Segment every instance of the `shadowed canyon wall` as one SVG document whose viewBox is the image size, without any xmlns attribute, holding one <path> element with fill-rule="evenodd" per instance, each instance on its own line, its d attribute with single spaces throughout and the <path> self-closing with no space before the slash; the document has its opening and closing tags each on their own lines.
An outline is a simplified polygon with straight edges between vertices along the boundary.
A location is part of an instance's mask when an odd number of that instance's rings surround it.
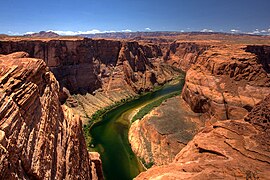
<svg viewBox="0 0 270 180">
<path fill-rule="evenodd" d="M 174 68 L 164 63 L 162 59 L 162 52 L 159 46 L 154 44 L 138 44 L 138 42 L 133 42 L 110 40 L 99 40 L 85 39 L 83 40 L 54 40 L 44 41 L 36 40 L 14 41 L 0 41 L 0 53 L 5 54 L 19 51 L 23 51 L 29 53 L 30 57 L 40 58 L 44 60 L 59 82 L 61 87 L 60 92 L 61 102 L 66 104 L 71 107 L 83 118 L 85 124 L 90 116 L 98 110 L 109 106 L 124 99 L 130 98 L 138 93 L 148 91 L 159 85 L 163 84 L 180 74 Z"/>
<path fill-rule="evenodd" d="M 156 83 L 164 83 L 164 78 L 162 73 L 158 74 L 154 74 L 157 72 L 156 68 L 149 58 L 155 58 L 162 56 L 160 48 L 155 45 L 140 45 L 136 42 L 124 42 L 109 40 L 97 40 L 86 39 L 82 40 L 68 40 L 32 41 L 2 41 L 0 44 L 0 54 L 8 54 L 14 52 L 23 51 L 29 53 L 30 57 L 39 58 L 44 60 L 59 81 L 61 86 L 65 87 L 72 93 L 81 93 L 92 92 L 100 88 L 105 89 L 118 89 L 120 85 L 125 86 L 130 86 L 129 89 L 136 92 L 143 91 L 151 88 Z M 118 79 L 118 81 L 113 81 L 112 78 Z M 110 81 L 116 82 L 111 84 Z"/>
</svg>

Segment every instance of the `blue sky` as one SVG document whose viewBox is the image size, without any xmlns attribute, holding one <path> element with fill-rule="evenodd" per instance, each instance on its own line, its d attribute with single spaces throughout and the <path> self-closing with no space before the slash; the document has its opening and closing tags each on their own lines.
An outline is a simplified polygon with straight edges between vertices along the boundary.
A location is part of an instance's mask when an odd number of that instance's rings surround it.
<svg viewBox="0 0 270 180">
<path fill-rule="evenodd" d="M 74 34 L 84 32 L 92 33 L 94 32 L 117 31 L 213 31 L 235 32 L 266 33 L 270 34 L 270 0 L 125 0 L 49 0 L 44 1 L 32 0 L 2 0 L 0 8 L 0 33 L 13 34 L 22 34 L 28 32 L 37 32 L 43 30 L 52 30 L 64 34 Z"/>
</svg>

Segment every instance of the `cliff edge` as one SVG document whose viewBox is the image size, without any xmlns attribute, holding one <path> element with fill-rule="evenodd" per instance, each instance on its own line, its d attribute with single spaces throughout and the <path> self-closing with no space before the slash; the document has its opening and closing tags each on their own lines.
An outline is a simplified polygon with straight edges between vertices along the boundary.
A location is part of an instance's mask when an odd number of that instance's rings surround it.
<svg viewBox="0 0 270 180">
<path fill-rule="evenodd" d="M 8 55 L 0 55 L 0 151 L 0 179 L 90 179 L 97 178 L 91 175 L 91 161 L 88 154 L 82 130 L 82 124 L 79 116 L 73 114 L 72 110 L 65 106 L 61 106 L 59 99 L 59 85 L 53 74 L 49 70 L 44 61 L 39 59 L 28 58 L 28 54 L 23 52 L 19 52 Z"/>
<path fill-rule="evenodd" d="M 189 142 L 187 146 L 176 156 L 173 163 L 164 166 L 154 167 L 136 177 L 136 179 L 268 179 L 270 176 L 270 154 L 269 150 L 270 144 L 269 140 L 270 136 L 269 120 L 270 114 L 270 95 L 261 102 L 255 106 L 245 119 L 239 120 L 220 121 L 209 127 L 204 128 L 201 132 L 196 135 L 193 140 Z"/>
</svg>

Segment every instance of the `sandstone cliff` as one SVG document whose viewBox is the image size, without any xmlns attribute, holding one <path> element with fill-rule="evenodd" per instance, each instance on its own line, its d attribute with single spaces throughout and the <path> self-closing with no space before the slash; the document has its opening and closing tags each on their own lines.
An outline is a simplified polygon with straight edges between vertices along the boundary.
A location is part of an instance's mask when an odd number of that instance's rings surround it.
<svg viewBox="0 0 270 180">
<path fill-rule="evenodd" d="M 189 107 L 180 96 L 168 99 L 164 102 L 158 107 L 151 111 L 150 113 L 140 120 L 135 121 L 131 126 L 129 132 L 129 141 L 131 145 L 133 151 L 144 163 L 147 168 L 153 165 L 163 165 L 171 163 L 182 148 L 184 148 L 186 145 L 193 137 L 203 125 L 200 115 L 195 113 L 191 111 Z"/>
<path fill-rule="evenodd" d="M 15 53 L 7 56 L 0 55 L 0 147 L 0 179 L 85 179 L 98 178 L 91 175 L 91 161 L 88 154 L 82 130 L 82 124 L 79 116 L 73 114 L 72 110 L 60 104 L 59 99 L 59 85 L 53 74 L 49 70 L 44 61 L 39 59 L 27 58 L 28 53 Z"/>
<path fill-rule="evenodd" d="M 155 65 L 155 62 L 150 60 L 149 58 L 157 58 L 162 55 L 160 48 L 156 45 L 151 44 L 145 45 L 140 45 L 136 42 L 132 42 L 105 40 L 99 40 L 86 39 L 82 40 L 57 40 L 41 41 L 37 40 L 29 41 L 0 41 L 0 53 L 7 54 L 14 52 L 23 51 L 29 53 L 30 57 L 44 59 L 46 63 L 50 68 L 60 83 L 60 85 L 67 88 L 72 93 L 79 93 L 92 92 L 100 88 L 104 90 L 123 89 L 127 88 L 136 92 L 151 88 L 156 82 L 163 84 L 167 74 L 160 73 Z M 120 83 L 122 86 L 118 87 Z"/>
<path fill-rule="evenodd" d="M 254 107 L 245 120 L 235 120 L 221 121 L 217 122 L 212 126 L 205 128 L 199 133 L 194 138 L 185 148 L 181 150 L 174 160 L 174 162 L 168 165 L 158 167 L 154 167 L 136 177 L 136 179 L 268 179 L 270 176 L 269 168 L 270 169 L 269 139 L 270 131 L 269 125 L 270 107 L 270 95 L 267 98 Z"/>
<path fill-rule="evenodd" d="M 99 40 L 85 39 L 83 40 L 51 40 L 45 41 L 37 40 L 7 41 L 0 41 L 0 53 L 7 54 L 12 52 L 23 51 L 27 52 L 32 57 L 43 59 L 49 67 L 59 82 L 61 87 L 61 102 L 75 108 L 76 112 L 83 117 L 90 117 L 95 111 L 111 105 L 118 101 L 131 97 L 141 92 L 150 90 L 157 85 L 161 85 L 170 80 L 177 75 L 177 71 L 162 62 L 161 58 L 162 54 L 160 47 L 153 44 L 140 44 L 133 42 L 106 40 Z M 72 98 L 69 94 L 74 95 Z"/>
<path fill-rule="evenodd" d="M 200 127 L 209 126 L 217 121 L 224 120 L 235 120 L 244 118 L 252 109 L 256 104 L 270 94 L 269 57 L 270 51 L 268 46 L 232 45 L 225 45 L 219 44 L 213 45 L 190 43 L 178 43 L 174 42 L 170 46 L 165 57 L 168 63 L 172 64 L 186 71 L 186 83 L 182 92 L 182 97 L 187 102 L 183 103 L 182 99 L 177 102 L 172 103 L 177 97 L 170 100 L 154 110 L 140 121 L 136 121 L 130 128 L 129 137 L 133 151 L 148 165 L 162 165 L 170 163 L 178 152 L 189 142 Z M 200 114 L 200 118 L 194 116 L 191 119 L 189 113 L 187 113 L 189 108 L 194 112 Z M 186 104 L 190 107 L 184 107 Z"/>
<path fill-rule="evenodd" d="M 181 69 L 186 72 L 192 65 L 196 63 L 199 56 L 210 47 L 209 45 L 205 44 L 196 43 L 192 42 L 177 42 L 177 41 L 170 44 L 169 47 L 165 48 L 165 51 L 163 56 L 167 63 L 172 64 L 172 65 Z"/>
<path fill-rule="evenodd" d="M 269 64 L 269 48 L 260 48 L 260 46 L 250 47 L 252 46 L 228 45 L 217 46 L 213 46 L 206 51 L 201 55 L 199 57 L 195 65 L 194 65 L 187 71 L 186 78 L 186 83 L 182 93 L 182 97 L 190 106 L 193 111 L 199 113 L 207 113 L 210 120 L 208 123 L 212 123 L 218 120 L 233 119 L 242 119 L 254 106 L 254 105 L 264 98 L 270 93 L 270 79 L 268 62 Z M 256 50 L 257 54 L 248 51 Z"/>
</svg>

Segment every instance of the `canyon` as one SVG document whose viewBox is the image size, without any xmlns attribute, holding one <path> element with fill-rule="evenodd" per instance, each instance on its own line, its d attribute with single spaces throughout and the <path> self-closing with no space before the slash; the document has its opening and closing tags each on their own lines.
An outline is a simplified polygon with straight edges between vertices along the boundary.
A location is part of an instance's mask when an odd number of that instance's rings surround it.
<svg viewBox="0 0 270 180">
<path fill-rule="evenodd" d="M 18 38 L 5 38 L 0 41 L 1 91 L 0 115 L 1 139 L 1 178 L 9 178 L 92 179 L 103 178 L 99 156 L 94 153 L 88 153 L 82 126 L 89 123 L 89 118 L 97 111 L 142 93 L 151 91 L 185 72 L 185 84 L 180 95 L 165 101 L 141 119 L 134 122 L 130 127 L 129 138 L 133 152 L 151 168 L 141 174 L 135 179 L 180 179 L 243 178 L 269 178 L 269 135 L 270 53 L 268 38 L 235 36 L 226 38 L 227 34 L 193 35 L 162 37 L 143 37 L 124 40 L 113 39 L 113 40 L 79 38 Z"/>
<path fill-rule="evenodd" d="M 205 127 L 212 127 L 216 122 L 228 120 L 236 120 L 243 119 L 254 107 L 258 103 L 270 94 L 269 82 L 270 78 L 269 73 L 269 46 L 229 45 L 203 45 L 180 43 L 174 43 L 171 52 L 175 52 L 168 61 L 170 63 L 180 67 L 186 71 L 185 85 L 182 91 L 181 96 L 177 103 L 170 100 L 151 112 L 141 120 L 135 122 L 131 127 L 129 137 L 133 151 L 148 164 L 156 165 L 156 166 L 169 164 L 175 161 L 175 157 L 187 144 L 193 137 Z M 190 109 L 196 114 L 190 114 Z M 175 57 L 177 53 L 181 54 Z M 173 108 L 177 105 L 179 108 Z"/>
<path fill-rule="evenodd" d="M 138 93 L 148 91 L 152 89 L 156 86 L 161 85 L 172 79 L 172 77 L 178 72 L 173 68 L 164 63 L 160 62 L 159 58 L 162 54 L 160 49 L 157 45 L 151 44 L 141 45 L 136 42 L 124 42 L 113 40 L 101 40 L 83 39 L 81 40 L 63 40 L 35 41 L 31 40 L 21 41 L 2 41 L 0 44 L 0 53 L 5 54 L 21 51 L 27 52 L 32 58 L 39 58 L 44 60 L 59 82 L 61 88 L 60 91 L 61 103 L 66 102 L 69 106 L 73 107 L 78 115 L 79 113 L 85 122 L 95 111 L 113 104 L 124 99 L 134 96 Z"/>
</svg>

